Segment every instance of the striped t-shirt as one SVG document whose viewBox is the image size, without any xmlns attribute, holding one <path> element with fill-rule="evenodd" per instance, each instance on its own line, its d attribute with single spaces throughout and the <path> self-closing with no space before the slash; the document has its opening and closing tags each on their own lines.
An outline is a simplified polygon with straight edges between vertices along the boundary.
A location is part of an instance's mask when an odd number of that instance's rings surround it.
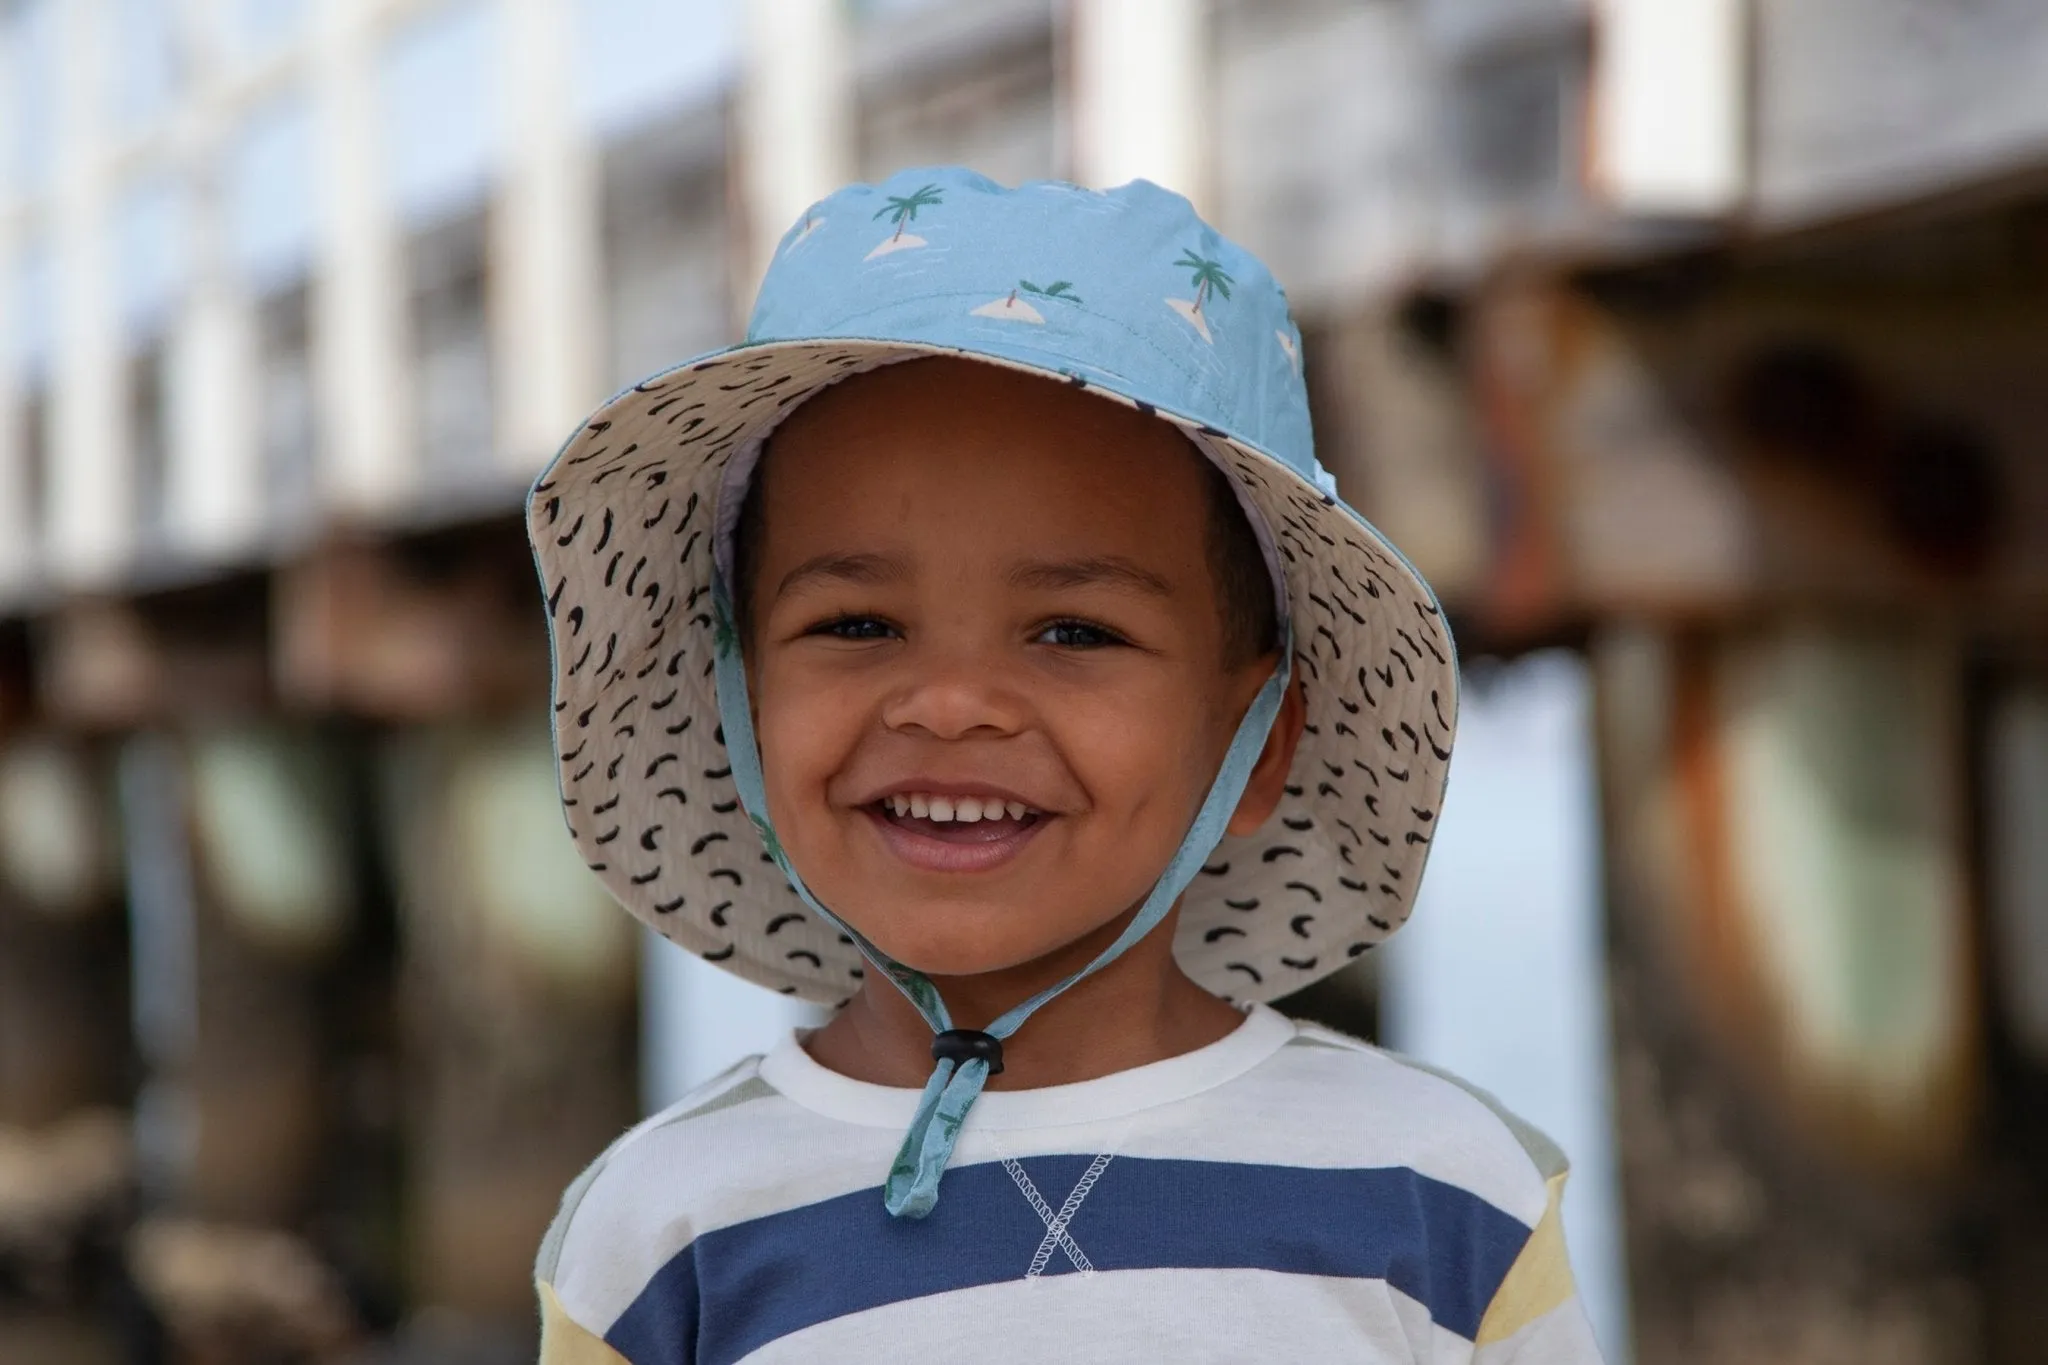
<svg viewBox="0 0 2048 1365">
<path fill-rule="evenodd" d="M 1197 1051 L 1090 1082 L 984 1094 L 969 1115 L 934 1211 L 921 1222 L 890 1218 L 879 1186 L 917 1103 L 917 1092 L 862 1083 L 821 1067 L 790 1037 L 628 1132 L 571 1187 L 537 1261 L 545 1365 L 726 1365 L 730 1362 L 1320 1361 L 1572 1365 L 1599 1359 L 1573 1286 L 1558 1219 L 1564 1163 L 1552 1144 L 1462 1086 L 1362 1043 L 1257 1006 L 1230 1036 Z"/>
</svg>

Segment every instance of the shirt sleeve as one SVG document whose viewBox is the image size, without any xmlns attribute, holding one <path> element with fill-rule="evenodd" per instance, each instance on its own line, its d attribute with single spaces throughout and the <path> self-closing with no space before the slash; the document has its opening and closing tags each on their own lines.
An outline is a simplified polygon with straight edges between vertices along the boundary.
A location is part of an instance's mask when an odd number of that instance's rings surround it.
<svg viewBox="0 0 2048 1365">
<path fill-rule="evenodd" d="M 1575 1287 L 1562 1230 L 1560 1206 L 1566 1175 L 1561 1168 L 1547 1179 L 1547 1207 L 1496 1293 L 1481 1322 L 1471 1365 L 1600 1365 L 1603 1361 Z"/>
<path fill-rule="evenodd" d="M 590 1164 L 565 1191 L 559 1210 L 536 1255 L 534 1278 L 541 1319 L 540 1365 L 633 1365 L 629 1358 L 606 1342 L 600 1334 L 576 1319 L 562 1302 L 558 1290 L 569 1226 L 584 1198 L 616 1152 L 633 1134 L 627 1133 Z"/>
<path fill-rule="evenodd" d="M 569 1315 L 548 1283 L 541 1281 L 538 1285 L 542 1328 L 539 1365 L 630 1365 L 626 1357 Z"/>
</svg>

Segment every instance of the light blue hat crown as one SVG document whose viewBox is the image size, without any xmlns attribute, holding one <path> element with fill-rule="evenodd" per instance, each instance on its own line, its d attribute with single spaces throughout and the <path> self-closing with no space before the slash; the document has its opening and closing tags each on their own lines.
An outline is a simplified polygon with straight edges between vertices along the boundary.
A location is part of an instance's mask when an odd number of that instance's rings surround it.
<svg viewBox="0 0 2048 1365">
<path fill-rule="evenodd" d="M 957 348 L 1066 373 L 1227 433 L 1266 452 L 1313 482 L 1329 486 L 1314 457 L 1299 338 L 1283 291 L 1263 264 L 1202 221 L 1186 198 L 1143 180 L 1099 193 L 1062 182 L 1031 182 L 1012 190 L 959 167 L 903 171 L 880 185 L 849 186 L 815 205 L 784 237 L 763 283 L 748 329 L 748 344 L 790 339 L 883 339 Z"/>
</svg>

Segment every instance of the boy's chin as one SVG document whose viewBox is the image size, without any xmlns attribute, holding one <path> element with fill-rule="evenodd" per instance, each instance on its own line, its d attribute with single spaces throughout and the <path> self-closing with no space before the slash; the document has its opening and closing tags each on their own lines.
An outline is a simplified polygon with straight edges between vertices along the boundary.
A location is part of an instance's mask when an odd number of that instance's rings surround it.
<svg viewBox="0 0 2048 1365">
<path fill-rule="evenodd" d="M 1001 973 L 1027 971 L 1037 965 L 1056 972 L 1087 932 L 1083 929 L 1070 938 L 992 941 L 986 934 L 942 934 L 916 933 L 869 936 L 874 945 L 894 960 L 932 978 L 984 977 Z"/>
<path fill-rule="evenodd" d="M 962 945 L 917 943 L 900 953 L 878 944 L 892 959 L 933 979 L 980 977 L 1024 968 L 1046 956 L 1057 945 L 1048 945 L 1044 950 L 1026 950 L 1019 952 L 992 951 L 987 944 Z"/>
</svg>

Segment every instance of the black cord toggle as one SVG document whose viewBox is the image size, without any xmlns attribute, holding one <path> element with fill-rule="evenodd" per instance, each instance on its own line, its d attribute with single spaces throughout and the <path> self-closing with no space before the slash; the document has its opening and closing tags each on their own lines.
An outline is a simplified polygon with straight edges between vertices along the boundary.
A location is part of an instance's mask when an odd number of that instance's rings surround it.
<svg viewBox="0 0 2048 1365">
<path fill-rule="evenodd" d="M 958 1065 L 976 1059 L 987 1061 L 990 1075 L 1002 1073 L 1003 1067 L 1003 1049 L 1001 1040 L 983 1031 L 968 1029 L 953 1029 L 935 1034 L 930 1051 L 935 1061 L 954 1060 Z"/>
</svg>

